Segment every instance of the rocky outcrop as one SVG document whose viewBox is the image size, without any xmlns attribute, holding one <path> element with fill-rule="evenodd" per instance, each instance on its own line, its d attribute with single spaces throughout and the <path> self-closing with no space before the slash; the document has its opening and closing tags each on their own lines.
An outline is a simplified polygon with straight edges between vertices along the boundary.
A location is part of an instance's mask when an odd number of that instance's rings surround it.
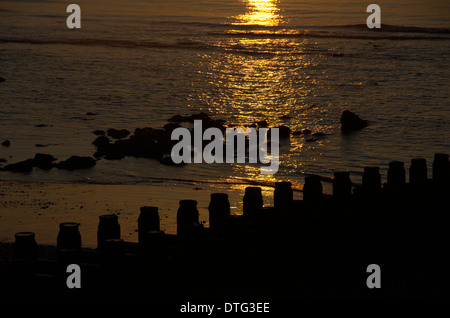
<svg viewBox="0 0 450 318">
<path fill-rule="evenodd" d="M 97 147 L 103 147 L 110 144 L 110 139 L 108 137 L 104 136 L 100 136 L 92 142 L 93 145 Z"/>
<path fill-rule="evenodd" d="M 103 130 L 96 130 L 92 132 L 94 133 L 92 134 L 99 136 L 105 135 L 105 131 Z"/>
<path fill-rule="evenodd" d="M 279 137 L 282 138 L 290 138 L 291 129 L 288 127 L 283 125 L 276 128 L 280 129 L 279 130 Z"/>
<path fill-rule="evenodd" d="M 107 130 L 107 135 L 114 139 L 122 139 L 130 135 L 130 133 L 128 130 L 124 129 L 120 129 L 120 130 L 112 128 L 111 128 Z"/>
<path fill-rule="evenodd" d="M 64 161 L 58 163 L 56 166 L 59 169 L 73 170 L 80 169 L 85 169 L 90 168 L 96 165 L 96 161 L 93 158 L 89 157 L 71 156 L 71 157 Z"/>
<path fill-rule="evenodd" d="M 340 121 L 341 123 L 341 127 L 342 131 L 347 132 L 349 132 L 362 129 L 363 128 L 367 127 L 368 123 L 367 121 L 362 119 L 357 115 L 349 110 L 345 110 L 342 114 Z"/>
<path fill-rule="evenodd" d="M 8 165 L 3 168 L 4 171 L 17 172 L 31 172 L 34 166 L 34 159 L 28 159 L 23 161 Z"/>
<path fill-rule="evenodd" d="M 37 153 L 33 159 L 29 159 L 5 166 L 3 170 L 5 171 L 18 172 L 31 172 L 34 167 L 40 168 L 44 170 L 48 170 L 55 166 L 53 162 L 57 160 L 53 155 Z"/>
<path fill-rule="evenodd" d="M 316 132 L 311 135 L 314 137 L 323 137 L 329 135 L 330 135 L 330 134 L 322 132 Z"/>
<path fill-rule="evenodd" d="M 57 160 L 58 159 L 49 154 L 45 154 L 37 153 L 34 158 L 34 166 L 44 170 L 48 170 L 55 166 L 53 162 Z"/>
<path fill-rule="evenodd" d="M 268 126 L 268 122 L 264 120 L 259 121 L 257 123 L 258 127 L 263 128 L 267 128 Z"/>
</svg>

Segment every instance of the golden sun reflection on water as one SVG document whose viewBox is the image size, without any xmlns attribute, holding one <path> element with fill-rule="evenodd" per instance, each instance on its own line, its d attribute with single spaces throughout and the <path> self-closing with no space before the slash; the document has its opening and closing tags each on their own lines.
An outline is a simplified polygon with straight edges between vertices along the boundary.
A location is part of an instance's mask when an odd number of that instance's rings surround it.
<svg viewBox="0 0 450 318">
<path fill-rule="evenodd" d="M 237 25 L 250 25 L 273 26 L 278 26 L 281 22 L 281 17 L 279 14 L 279 9 L 277 5 L 278 1 L 276 0 L 243 0 L 248 10 L 246 13 L 237 17 L 237 21 L 232 24 Z"/>
<path fill-rule="evenodd" d="M 316 52 L 317 48 L 310 40 L 295 36 L 298 31 L 290 29 L 278 6 L 279 0 L 241 0 L 246 9 L 243 14 L 231 17 L 223 34 L 211 36 L 208 44 L 221 49 L 222 55 L 207 54 L 203 55 L 207 68 L 203 71 L 208 83 L 207 87 L 202 87 L 192 99 L 208 106 L 211 112 L 219 115 L 226 115 L 230 120 L 226 123 L 230 127 L 247 127 L 260 121 L 267 121 L 271 128 L 286 124 L 293 131 L 309 128 L 318 131 L 326 131 L 325 127 L 321 127 L 319 119 L 315 119 L 314 123 L 310 120 L 318 110 L 311 105 L 310 101 L 320 83 L 319 78 L 311 78 L 308 73 L 318 64 L 320 57 Z M 232 186 L 242 191 L 250 184 L 267 188 L 266 195 L 270 196 L 276 181 L 292 181 L 294 190 L 300 190 L 303 186 L 299 177 L 301 172 L 305 171 L 302 153 L 313 147 L 321 148 L 322 141 L 318 140 L 314 143 L 305 141 L 311 136 L 297 136 L 280 141 L 280 164 L 283 168 L 282 172 L 274 175 L 261 175 L 261 165 L 244 164 L 235 164 L 230 179 L 240 179 L 249 183 Z M 292 172 L 288 177 L 286 171 Z M 286 116 L 291 119 L 285 121 Z"/>
</svg>

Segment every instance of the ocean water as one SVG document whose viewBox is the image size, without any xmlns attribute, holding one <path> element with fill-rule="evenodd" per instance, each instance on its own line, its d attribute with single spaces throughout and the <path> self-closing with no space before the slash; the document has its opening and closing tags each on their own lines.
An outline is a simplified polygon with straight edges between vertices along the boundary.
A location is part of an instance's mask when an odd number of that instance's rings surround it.
<svg viewBox="0 0 450 318">
<path fill-rule="evenodd" d="M 214 117 L 227 120 L 228 125 L 248 125 L 263 119 L 273 126 L 284 124 L 295 130 L 308 129 L 329 134 L 309 143 L 304 136 L 295 136 L 281 142 L 280 171 L 274 175 L 260 175 L 258 165 L 240 164 L 192 164 L 185 167 L 167 167 L 154 160 L 129 158 L 117 161 L 100 160 L 93 169 L 70 172 L 53 169 L 47 172 L 36 169 L 29 174 L 0 172 L 1 180 L 77 183 L 81 182 L 123 184 L 150 183 L 185 184 L 208 183 L 213 189 L 215 182 L 272 184 L 279 180 L 291 180 L 299 189 L 306 174 L 319 174 L 330 179 L 335 171 L 349 170 L 353 180 L 359 183 L 364 166 L 379 165 L 385 178 L 388 161 L 425 157 L 431 165 L 434 152 L 450 153 L 450 70 L 450 1 L 379 1 L 382 12 L 382 29 L 372 31 L 366 27 L 367 3 L 360 1 L 229 0 L 77 1 L 82 10 L 81 29 L 69 30 L 66 26 L 66 1 L 49 1 L 0 1 L 0 76 L 7 80 L 0 84 L 0 140 L 11 140 L 11 147 L 0 147 L 0 157 L 11 163 L 33 157 L 35 153 L 50 153 L 62 161 L 72 155 L 92 156 L 95 151 L 92 130 L 113 128 L 134 130 L 139 127 L 161 128 L 174 114 L 186 115 L 203 111 Z M 344 109 L 352 110 L 371 123 L 366 129 L 350 134 L 341 134 L 339 120 Z M 293 119 L 280 119 L 287 114 Z M 99 115 L 87 116 L 88 111 Z"/>
</svg>

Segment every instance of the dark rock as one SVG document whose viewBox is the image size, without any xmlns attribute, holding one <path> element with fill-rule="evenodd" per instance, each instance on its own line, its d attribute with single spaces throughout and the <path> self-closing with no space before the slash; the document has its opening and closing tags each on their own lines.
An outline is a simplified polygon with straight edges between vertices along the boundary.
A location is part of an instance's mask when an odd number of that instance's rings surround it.
<svg viewBox="0 0 450 318">
<path fill-rule="evenodd" d="M 6 81 L 4 78 L 0 77 L 0 82 L 2 82 Z"/>
<path fill-rule="evenodd" d="M 186 120 L 188 119 L 184 116 L 179 115 L 175 115 L 173 116 L 166 121 L 177 123 L 188 121 Z"/>
<path fill-rule="evenodd" d="M 110 144 L 110 141 L 108 137 L 104 136 L 100 136 L 91 143 L 95 146 L 99 148 L 104 147 Z"/>
<path fill-rule="evenodd" d="M 9 140 L 6 140 L 2 142 L 2 146 L 7 147 L 9 147 L 11 143 Z"/>
<path fill-rule="evenodd" d="M 97 151 L 93 154 L 94 158 L 99 159 L 105 155 L 104 153 L 100 151 Z"/>
<path fill-rule="evenodd" d="M 300 132 L 302 132 L 302 134 L 311 134 L 312 131 L 309 129 L 304 129 Z"/>
<path fill-rule="evenodd" d="M 35 164 L 34 159 L 27 159 L 27 160 L 8 165 L 4 167 L 5 172 L 6 171 L 17 172 L 31 172 Z"/>
<path fill-rule="evenodd" d="M 361 129 L 365 127 L 367 127 L 368 123 L 367 121 L 362 119 L 357 115 L 351 111 L 345 110 L 342 115 L 340 120 L 341 124 L 341 129 L 345 132 L 347 132 Z"/>
<path fill-rule="evenodd" d="M 267 121 L 263 120 L 257 122 L 258 127 L 264 128 L 268 127 L 268 125 Z"/>
<path fill-rule="evenodd" d="M 153 128 L 149 127 L 144 127 L 146 128 L 136 128 L 134 132 L 134 136 L 131 136 L 139 139 L 150 139 L 152 138 L 152 134 Z"/>
<path fill-rule="evenodd" d="M 291 129 L 289 127 L 285 126 L 281 126 L 277 127 L 279 130 L 279 137 L 282 138 L 288 138 L 290 137 Z"/>
<path fill-rule="evenodd" d="M 281 119 L 291 119 L 294 117 L 287 115 L 283 115 L 278 117 Z"/>
<path fill-rule="evenodd" d="M 344 55 L 344 53 L 340 52 L 336 52 L 338 53 L 333 53 L 332 56 L 335 57 L 343 57 Z"/>
<path fill-rule="evenodd" d="M 89 157 L 71 156 L 70 158 L 64 161 L 58 163 L 56 166 L 59 169 L 75 170 L 76 169 L 86 169 L 95 166 L 96 162 L 93 158 Z"/>
<path fill-rule="evenodd" d="M 171 132 L 177 128 L 183 127 L 182 126 L 176 123 L 170 122 L 172 123 L 169 123 L 163 126 L 164 130 L 169 131 L 167 132 L 173 133 Z"/>
<path fill-rule="evenodd" d="M 322 137 L 328 135 L 329 135 L 329 134 L 322 132 L 316 132 L 311 135 L 314 137 Z"/>
<path fill-rule="evenodd" d="M 34 158 L 34 166 L 37 167 L 38 167 L 44 170 L 48 170 L 55 166 L 54 165 L 53 162 L 57 160 L 58 159 L 52 156 L 53 155 L 37 153 Z"/>
<path fill-rule="evenodd" d="M 319 139 L 313 138 L 309 138 L 304 141 L 306 142 L 314 142 L 318 140 Z"/>
<path fill-rule="evenodd" d="M 114 144 L 107 143 L 109 144 L 100 144 L 97 148 L 98 150 L 94 155 L 95 158 L 105 157 L 105 159 L 112 160 L 117 160 L 122 159 L 127 155 L 128 155 L 125 149 L 118 146 L 114 142 Z"/>
<path fill-rule="evenodd" d="M 130 135 L 130 132 L 128 130 L 124 129 L 119 130 L 117 129 L 111 128 L 107 130 L 107 135 L 114 139 L 122 139 Z"/>
<path fill-rule="evenodd" d="M 226 120 L 222 119 L 217 119 L 216 122 L 221 125 L 224 125 L 226 122 Z"/>
<path fill-rule="evenodd" d="M 32 171 L 33 167 L 38 167 L 42 169 L 46 170 L 50 169 L 55 166 L 53 162 L 58 160 L 51 155 L 47 154 L 41 154 L 39 153 L 35 155 L 34 159 L 27 159 L 27 160 L 8 165 L 4 169 L 5 171 L 20 172 L 28 172 Z"/>
<path fill-rule="evenodd" d="M 175 166 L 184 166 L 187 164 L 183 162 L 179 164 L 174 163 L 171 157 L 169 156 L 170 157 L 165 157 L 161 159 L 160 158 L 160 163 L 164 165 Z"/>
<path fill-rule="evenodd" d="M 302 133 L 302 131 L 294 131 L 292 134 L 295 136 L 303 134 Z"/>
<path fill-rule="evenodd" d="M 88 112 L 85 114 L 88 116 L 94 116 L 98 115 L 98 113 Z"/>
<path fill-rule="evenodd" d="M 4 158 L 0 158 L 0 163 L 5 163 L 8 161 Z"/>
<path fill-rule="evenodd" d="M 170 139 L 170 135 L 172 135 L 165 130 L 163 129 L 152 129 L 151 134 L 151 139 L 158 142 L 162 142 L 168 138 Z"/>
<path fill-rule="evenodd" d="M 132 149 L 132 145 L 129 138 L 125 140 L 117 140 L 111 147 L 105 157 L 105 159 L 112 160 L 116 160 L 121 159 L 131 154 Z"/>
<path fill-rule="evenodd" d="M 126 139 L 117 140 L 112 144 L 106 136 L 100 136 L 92 143 L 97 147 L 97 151 L 94 155 L 94 157 L 99 158 L 103 157 L 108 160 L 118 160 L 128 156 L 144 158 L 161 159 L 164 151 L 167 150 L 170 152 L 171 148 L 176 141 L 170 141 L 170 133 L 164 130 L 148 128 L 139 128 L 135 130 L 135 134 Z"/>
<path fill-rule="evenodd" d="M 98 135 L 96 136 L 100 136 L 105 135 L 105 131 L 103 130 L 96 130 L 92 132 L 94 133 L 92 134 Z"/>
</svg>

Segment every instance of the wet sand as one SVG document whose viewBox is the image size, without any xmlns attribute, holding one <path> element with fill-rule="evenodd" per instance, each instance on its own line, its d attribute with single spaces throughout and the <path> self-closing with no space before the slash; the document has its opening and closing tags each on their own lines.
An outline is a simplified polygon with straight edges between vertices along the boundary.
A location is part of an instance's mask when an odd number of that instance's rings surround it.
<svg viewBox="0 0 450 318">
<path fill-rule="evenodd" d="M 185 184 L 171 185 L 117 185 L 83 184 L 29 183 L 0 181 L 0 242 L 13 242 L 15 233 L 23 231 L 35 232 L 37 244 L 50 245 L 55 245 L 60 223 L 65 222 L 76 222 L 81 223 L 80 229 L 83 247 L 93 248 L 97 247 L 97 238 L 98 216 L 105 214 L 118 214 L 121 227 L 121 236 L 125 241 L 137 242 L 137 220 L 142 206 L 159 206 L 161 229 L 168 234 L 176 234 L 176 215 L 180 199 L 193 199 L 198 201 L 199 218 L 201 222 L 208 226 L 208 208 L 211 192 L 224 192 L 228 193 L 232 209 L 231 214 L 240 214 L 242 210 L 242 199 L 244 186 L 224 186 L 218 189 L 216 185 L 214 189 L 205 186 L 200 188 L 194 185 Z M 265 188 L 263 192 L 265 196 L 265 203 L 270 204 L 272 188 Z"/>
</svg>

